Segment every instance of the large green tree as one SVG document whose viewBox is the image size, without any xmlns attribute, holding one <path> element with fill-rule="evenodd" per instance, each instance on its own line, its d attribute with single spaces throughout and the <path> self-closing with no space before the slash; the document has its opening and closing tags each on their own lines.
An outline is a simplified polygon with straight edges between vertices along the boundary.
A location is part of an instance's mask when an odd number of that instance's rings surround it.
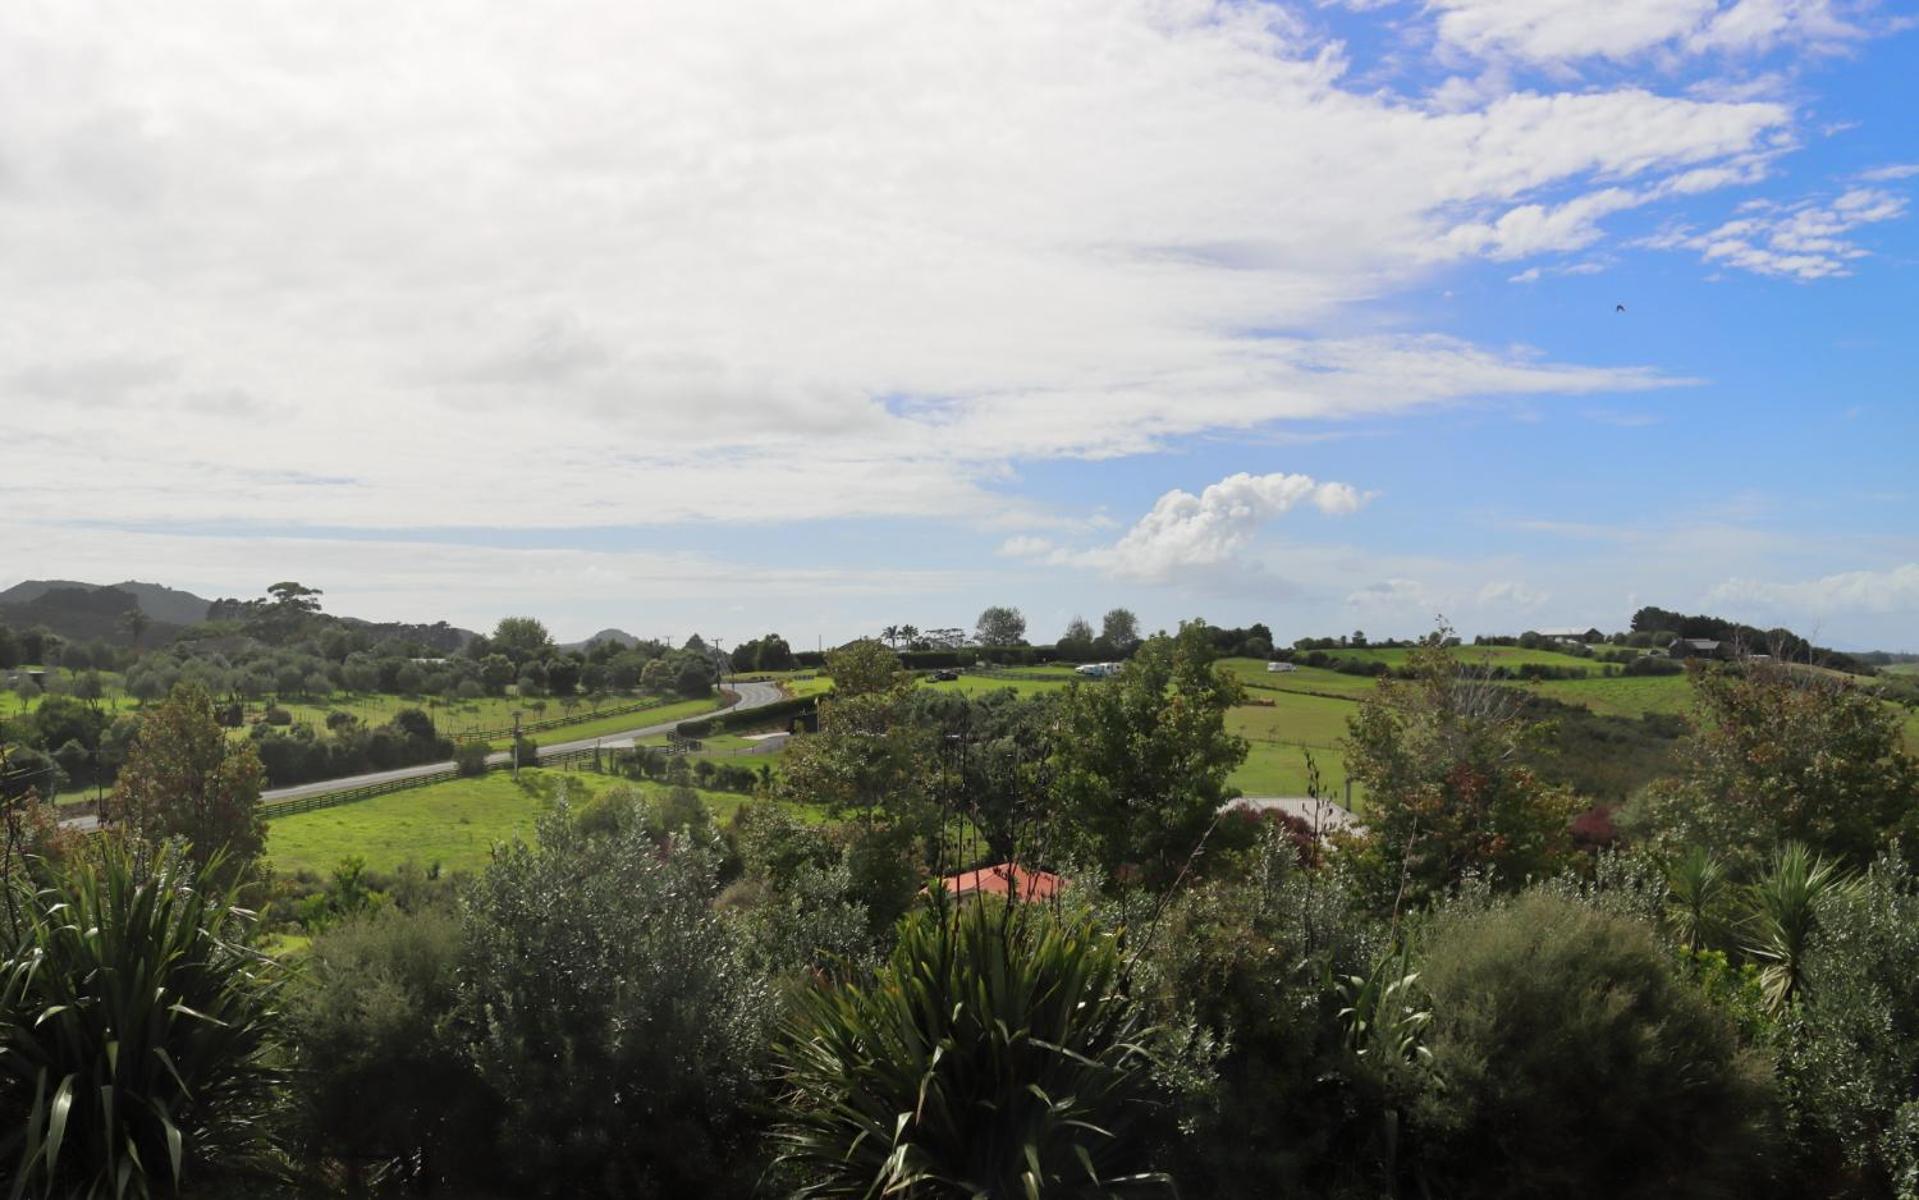
<svg viewBox="0 0 1919 1200">
<path fill-rule="evenodd" d="M 551 653 L 553 646 L 549 631 L 536 617 L 510 617 L 500 619 L 490 640 L 491 650 L 506 656 L 517 666 L 532 661 L 544 661 Z"/>
<path fill-rule="evenodd" d="M 1232 675 L 1217 666 L 1204 622 L 1184 623 L 1177 635 L 1151 638 L 1113 679 L 1072 684 L 1062 698 L 1052 756 L 1061 841 L 1077 844 L 1114 878 L 1138 872 L 1150 886 L 1171 883 L 1211 829 L 1223 805 L 1239 794 L 1226 780 L 1245 758 L 1248 743 L 1225 729 L 1225 712 L 1243 700 L 1243 688 Z"/>
<path fill-rule="evenodd" d="M 1018 608 L 994 605 L 982 611 L 976 624 L 975 638 L 982 646 L 1016 646 L 1025 644 L 1026 620 Z"/>
<path fill-rule="evenodd" d="M 216 853 L 224 852 L 229 865 L 239 870 L 252 863 L 264 849 L 266 825 L 259 802 L 265 772 L 251 743 L 230 741 L 215 719 L 212 700 L 198 683 L 178 684 L 167 700 L 145 715 L 109 802 L 109 816 L 136 836 L 155 841 L 178 837 L 189 841 L 193 858 L 204 865 Z"/>
<path fill-rule="evenodd" d="M 1848 680 L 1791 665 L 1737 664 L 1691 668 L 1693 706 L 1679 776 L 1656 785 L 1630 809 L 1628 827 L 1664 847 L 1707 845 L 1747 871 L 1770 852 L 1790 842 L 1803 843 L 1820 853 L 1860 867 L 1902 833 L 1909 844 L 1919 832 L 1919 764 L 1904 748 L 1899 712 Z"/>
<path fill-rule="evenodd" d="M 1443 631 L 1410 654 L 1411 680 L 1383 682 L 1348 724 L 1347 764 L 1350 775 L 1364 786 L 1367 802 L 1366 831 L 1351 840 L 1348 857 L 1360 882 L 1380 907 L 1400 911 L 1446 891 L 1470 872 L 1491 877 L 1496 886 L 1511 889 L 1559 870 L 1573 851 L 1569 822 L 1578 804 L 1569 789 L 1548 785 L 1520 760 L 1524 750 L 1550 735 L 1550 727 L 1524 717 L 1522 694 L 1460 663 Z"/>
</svg>

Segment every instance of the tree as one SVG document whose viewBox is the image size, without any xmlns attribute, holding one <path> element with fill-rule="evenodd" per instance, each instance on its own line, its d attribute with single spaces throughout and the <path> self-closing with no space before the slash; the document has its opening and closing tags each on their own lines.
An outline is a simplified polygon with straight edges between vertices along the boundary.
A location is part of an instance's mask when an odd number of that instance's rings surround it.
<svg viewBox="0 0 1919 1200">
<path fill-rule="evenodd" d="M 193 859 L 203 865 L 222 852 L 234 873 L 244 872 L 263 851 L 266 825 L 258 802 L 265 774 L 251 743 L 229 741 L 215 719 L 211 698 L 197 683 L 178 684 L 168 699 L 145 716 L 109 802 L 109 817 L 135 835 L 154 842 L 180 836 L 189 842 Z"/>
<path fill-rule="evenodd" d="M 1226 780 L 1245 758 L 1248 743 L 1225 730 L 1225 713 L 1245 697 L 1238 680 L 1213 663 L 1213 652 L 1202 621 L 1184 624 L 1177 635 L 1150 638 L 1115 678 L 1096 683 L 1075 683 L 1064 693 L 1052 755 L 1062 839 L 1076 840 L 1113 878 L 1137 870 L 1153 888 L 1169 885 L 1200 846 L 1224 804 L 1239 794 Z"/>
<path fill-rule="evenodd" d="M 984 900 L 945 912 L 918 912 L 907 920 L 890 958 L 871 980 L 803 990 L 796 995 L 797 1013 L 778 1046 L 786 1092 L 776 1139 L 783 1161 L 803 1182 L 799 1195 L 821 1198 L 895 1196 L 1015 1197 L 1172 1195 L 1169 1179 L 1146 1172 L 1148 1139 L 1139 1135 L 1158 1105 L 1146 1021 L 1122 982 L 1122 957 L 1114 938 L 1086 922 L 1057 918 L 1041 905 L 1015 905 L 1012 913 Z"/>
<path fill-rule="evenodd" d="M 504 655 L 517 667 L 532 661 L 543 661 L 551 654 L 552 642 L 548 629 L 538 620 L 531 617 L 505 617 L 499 621 L 490 640 L 492 651 Z"/>
<path fill-rule="evenodd" d="M 862 639 L 838 648 L 826 655 L 825 671 L 833 679 L 835 695 L 840 698 L 895 691 L 910 686 L 910 676 L 903 669 L 899 657 L 873 639 Z"/>
<path fill-rule="evenodd" d="M 151 626 L 151 619 L 141 608 L 135 607 L 124 612 L 119 624 L 129 635 L 136 654 L 141 648 L 141 641 L 144 634 Z"/>
<path fill-rule="evenodd" d="M 1140 641 L 1137 616 L 1129 610 L 1124 608 L 1114 608 L 1103 616 L 1100 639 L 1112 648 L 1114 652 L 1122 656 L 1130 652 Z"/>
<path fill-rule="evenodd" d="M 304 614 L 318 612 L 322 603 L 316 598 L 324 594 L 321 589 L 310 588 L 293 581 L 283 581 L 272 585 L 267 589 L 273 600 L 274 605 L 285 612 Z"/>
<path fill-rule="evenodd" d="M 1090 659 L 1094 654 L 1094 636 L 1091 626 L 1083 617 L 1075 615 L 1057 640 L 1056 649 L 1062 658 L 1072 661 Z"/>
<path fill-rule="evenodd" d="M 1025 644 L 1026 621 L 1019 609 L 1002 606 L 988 606 L 979 616 L 975 630 L 975 638 L 982 646 L 1016 646 Z"/>
<path fill-rule="evenodd" d="M 1434 1091 L 1412 1124 L 1435 1195 L 1610 1200 L 1739 1194 L 1739 1184 L 1756 1184 L 1771 1100 L 1763 1061 L 1741 1048 L 1730 1024 L 1696 989 L 1676 978 L 1665 953 L 1642 924 L 1555 896 L 1537 892 L 1482 912 L 1464 904 L 1439 920 L 1420 964 L 1419 984 L 1430 997 L 1433 1020 L 1426 1037 L 1442 1087 Z"/>
<path fill-rule="evenodd" d="M 1367 789 L 1367 831 L 1350 839 L 1351 857 L 1357 876 L 1380 908 L 1399 913 L 1446 891 L 1469 873 L 1482 873 L 1507 891 L 1556 872 L 1573 852 L 1570 823 L 1578 804 L 1569 789 L 1547 785 L 1519 759 L 1523 751 L 1545 738 L 1551 728 L 1523 716 L 1523 694 L 1461 666 L 1444 636 L 1416 647 L 1408 658 L 1409 681 L 1382 680 L 1374 694 L 1349 721 L 1347 764 L 1350 775 Z"/>
<path fill-rule="evenodd" d="M 1863 867 L 1898 834 L 1919 834 L 1919 762 L 1904 749 L 1899 712 L 1848 681 L 1790 666 L 1747 663 L 1688 668 L 1694 693 L 1689 735 L 1680 746 L 1680 775 L 1654 786 L 1627 811 L 1627 827 L 1670 853 L 1685 845 L 1707 845 L 1745 873 L 1756 868 L 1761 857 L 1793 841 L 1854 867 Z"/>
<path fill-rule="evenodd" d="M 911 718 L 912 676 L 900 668 L 898 657 L 875 640 L 865 639 L 841 647 L 827 655 L 827 669 L 836 683 L 831 695 L 820 698 L 818 732 L 795 740 L 788 746 L 776 792 L 781 798 L 825 806 L 839 814 L 856 816 L 867 826 L 894 824 L 917 830 L 928 821 L 933 752 L 931 729 Z"/>
</svg>

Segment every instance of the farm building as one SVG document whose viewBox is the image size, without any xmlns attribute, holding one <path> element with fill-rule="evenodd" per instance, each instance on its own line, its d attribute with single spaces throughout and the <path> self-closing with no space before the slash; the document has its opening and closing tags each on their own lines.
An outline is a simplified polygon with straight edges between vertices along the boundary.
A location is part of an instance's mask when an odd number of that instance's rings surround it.
<svg viewBox="0 0 1919 1200">
<path fill-rule="evenodd" d="M 1008 862 L 944 877 L 938 882 L 947 892 L 960 899 L 984 894 L 1003 896 L 1011 895 L 1023 900 L 1049 900 L 1056 896 L 1064 885 L 1063 878 L 1053 873 L 1027 869 Z"/>
<path fill-rule="evenodd" d="M 1675 658 L 1710 658 L 1715 659 L 1729 657 L 1730 644 L 1710 639 L 1698 639 L 1678 638 L 1668 644 L 1667 651 L 1669 656 Z"/>
</svg>

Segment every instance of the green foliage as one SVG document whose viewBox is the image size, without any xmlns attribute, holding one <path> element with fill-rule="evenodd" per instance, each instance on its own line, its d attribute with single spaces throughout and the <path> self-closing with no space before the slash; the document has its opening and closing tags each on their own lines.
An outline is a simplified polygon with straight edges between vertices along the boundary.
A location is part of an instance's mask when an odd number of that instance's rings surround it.
<svg viewBox="0 0 1919 1200">
<path fill-rule="evenodd" d="M 1747 952 L 1766 963 L 1761 973 L 1767 1004 L 1774 1013 L 1784 1010 L 1799 993 L 1805 969 L 1805 959 L 1814 938 L 1822 911 L 1854 885 L 1837 864 L 1814 856 L 1806 846 L 1792 842 L 1776 852 L 1765 873 L 1748 890 L 1751 914 Z"/>
<path fill-rule="evenodd" d="M 1724 863 L 1706 847 L 1694 846 L 1664 866 L 1668 892 L 1666 916 L 1670 928 L 1690 953 L 1721 941 L 1728 927 L 1735 898 L 1734 885 Z"/>
<path fill-rule="evenodd" d="M 298 1070 L 296 1091 L 303 1149 L 314 1174 L 338 1177 L 351 1188 L 394 1180 L 420 1188 L 458 1180 L 481 1181 L 494 1156 L 488 1151 L 492 1099 L 468 1061 L 455 1021 L 459 1004 L 458 971 L 463 940 L 457 916 L 447 908 L 430 906 L 412 913 L 389 907 L 345 922 L 314 941 L 288 1008 Z"/>
<path fill-rule="evenodd" d="M 1243 688 L 1230 673 L 1213 665 L 1214 652 L 1203 621 L 1186 623 L 1175 637 L 1159 635 L 1145 642 L 1116 677 L 1093 685 L 1074 684 L 1061 696 L 1052 764 L 1062 843 L 1074 844 L 1113 879 L 1137 873 L 1150 887 L 1169 886 L 1200 847 L 1223 805 L 1238 794 L 1225 781 L 1247 755 L 1246 741 L 1226 731 L 1225 713 L 1244 698 Z"/>
<path fill-rule="evenodd" d="M 1667 955 L 1642 924 L 1563 898 L 1537 892 L 1487 908 L 1462 904 L 1438 918 L 1423 954 L 1421 980 L 1435 1012 L 1428 1039 L 1440 1084 L 1417 1113 L 1425 1168 L 1438 1193 L 1484 1197 L 1696 1197 L 1735 1193 L 1759 1168 L 1770 1102 L 1762 1064 L 1740 1047 L 1732 1027 L 1696 990 L 1679 980 Z"/>
<path fill-rule="evenodd" d="M 1784 1019 L 1778 1040 L 1781 1074 L 1797 1150 L 1797 1173 L 1806 1195 L 1910 1200 L 1919 1190 L 1919 974 L 1919 888 L 1903 861 L 1887 856 L 1874 863 L 1855 887 L 1835 892 L 1820 910 L 1818 930 L 1805 951 L 1801 996 Z"/>
<path fill-rule="evenodd" d="M 1570 818 L 1578 805 L 1569 791 L 1544 784 L 1535 772 L 1519 763 L 1520 754 L 1550 731 L 1523 717 L 1516 692 L 1462 668 L 1447 638 L 1440 635 L 1408 655 L 1409 682 L 1384 681 L 1348 725 L 1347 769 L 1367 790 L 1367 831 L 1349 846 L 1361 881 L 1378 907 L 1398 913 L 1440 896 L 1470 874 L 1484 877 L 1509 890 L 1556 873 L 1571 856 Z"/>
<path fill-rule="evenodd" d="M 1123 993 L 1120 955 L 1112 938 L 1087 921 L 1062 919 L 1042 906 L 982 902 L 908 917 L 892 955 L 872 979 L 804 992 L 779 1047 L 787 1092 L 776 1137 L 797 1197 L 943 1196 L 1104 1197 L 1167 1191 L 1166 1180 L 1147 1171 L 1138 1130 L 1153 1117 L 1152 1064 L 1140 1009 Z"/>
<path fill-rule="evenodd" d="M 1184 1083 L 1174 1173 L 1184 1195 L 1254 1200 L 1281 1195 L 1338 1195 L 1383 1191 L 1394 1177 L 1389 1133 L 1396 1109 L 1412 1102 L 1393 1071 L 1375 1068 L 1353 1052 L 1338 1014 L 1344 1004 L 1332 981 L 1370 970 L 1382 932 L 1352 905 L 1348 891 L 1332 871 L 1301 868 L 1294 844 L 1278 829 L 1266 828 L 1241 875 L 1207 880 L 1174 896 L 1144 936 L 1135 976 L 1163 1026 L 1192 1029 L 1188 1058 L 1196 1058 Z"/>
<path fill-rule="evenodd" d="M 215 719 L 211 698 L 199 684 L 185 683 L 176 686 L 168 700 L 144 717 L 110 801 L 110 814 L 131 833 L 149 840 L 184 839 L 194 860 L 205 866 L 219 854 L 225 868 L 242 874 L 263 851 L 266 825 L 258 803 L 265 773 L 251 743 L 229 741 Z"/>
<path fill-rule="evenodd" d="M 1787 667 L 1756 665 L 1706 667 L 1693 670 L 1692 733 L 1681 746 L 1681 774 L 1650 790 L 1630 810 L 1628 828 L 1663 847 L 1708 846 L 1745 871 L 1787 842 L 1802 842 L 1818 853 L 1857 867 L 1864 865 L 1919 813 L 1919 763 L 1902 748 L 1902 728 L 1898 713 L 1852 683 Z"/>
<path fill-rule="evenodd" d="M 562 812 L 541 822 L 537 849 L 518 843 L 504 847 L 464 900 L 466 1016 L 478 1033 L 472 1052 L 482 1079 L 497 1093 L 503 1106 L 500 1151 L 515 1194 L 547 1196 L 713 1196 L 739 1193 L 750 1178 L 743 1124 L 744 1106 L 753 1098 L 769 997 L 764 981 L 748 969 L 736 939 L 711 907 L 716 888 L 710 857 L 685 844 L 665 853 L 637 822 L 596 837 L 583 832 Z"/>
<path fill-rule="evenodd" d="M 172 849 L 159 850 L 150 861 L 115 839 L 74 860 L 36 896 L 0 970 L 0 1157 L 16 1198 L 173 1195 L 181 1185 L 270 1166 L 273 1159 L 278 974 L 272 963 L 242 946 L 248 918 Z"/>
<path fill-rule="evenodd" d="M 477 777 L 485 774 L 488 768 L 487 759 L 491 748 L 484 742 L 474 740 L 459 743 L 454 752 L 454 762 L 458 774 L 465 777 Z"/>
</svg>

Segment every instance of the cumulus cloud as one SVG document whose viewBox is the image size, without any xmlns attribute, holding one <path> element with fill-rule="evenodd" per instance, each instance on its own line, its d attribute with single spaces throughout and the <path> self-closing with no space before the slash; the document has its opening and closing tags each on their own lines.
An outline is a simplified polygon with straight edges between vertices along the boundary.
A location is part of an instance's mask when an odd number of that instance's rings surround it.
<svg viewBox="0 0 1919 1200">
<path fill-rule="evenodd" d="M 762 519 L 849 515 L 1004 517 L 1010 461 L 1137 454 L 1186 436 L 1293 420 L 1376 416 L 1487 395 L 1588 393 L 1671 384 L 1651 370 L 1583 367 L 1416 333 L 1355 338 L 1350 312 L 1450 264 L 1591 243 L 1608 213 L 1668 196 L 1680 178 L 1719 187 L 1795 127 L 1785 104 L 1671 97 L 1634 87 L 1510 92 L 1433 110 L 1349 78 L 1342 52 L 1272 5 L 1075 0 L 966 7 L 924 0 L 746 8 L 681 0 L 646 5 L 465 3 L 344 0 L 317 10 L 109 2 L 10 9 L 0 19 L 0 358 L 33 390 L 35 436 L 88 446 L 90 487 L 72 489 L 70 464 L 32 455 L 8 464 L 0 506 L 17 515 L 204 520 L 233 515 L 356 526 L 564 526 Z M 234 461 L 280 477 L 273 487 L 234 478 Z M 345 474 L 357 485 L 313 491 L 301 479 Z"/>
<path fill-rule="evenodd" d="M 1308 475 L 1280 473 L 1260 475 L 1238 473 L 1206 487 L 1199 495 L 1177 488 L 1163 494 L 1147 514 L 1110 546 L 1079 550 L 1056 547 L 1041 538 L 1013 538 L 1002 550 L 1056 564 L 1093 567 L 1116 578 L 1147 583 L 1174 582 L 1189 573 L 1251 567 L 1246 553 L 1264 526 L 1301 505 L 1308 505 L 1328 516 L 1345 516 L 1360 510 L 1373 496 L 1344 482 L 1318 481 Z"/>
<path fill-rule="evenodd" d="M 1919 563 L 1909 563 L 1886 569 L 1850 571 L 1799 582 L 1771 582 L 1739 578 L 1730 579 L 1711 590 L 1711 600 L 1725 604 L 1817 614 L 1874 614 L 1919 613 Z"/>
<path fill-rule="evenodd" d="M 1708 231 L 1674 230 L 1646 239 L 1645 244 L 1656 248 L 1694 250 L 1707 262 L 1761 274 L 1810 280 L 1849 275 L 1852 263 L 1870 254 L 1848 235 L 1863 226 L 1900 218 L 1908 211 L 1906 198 L 1881 188 L 1855 186 L 1829 202 L 1806 200 L 1784 206 L 1762 201 L 1748 203 L 1741 214 Z"/>
</svg>

